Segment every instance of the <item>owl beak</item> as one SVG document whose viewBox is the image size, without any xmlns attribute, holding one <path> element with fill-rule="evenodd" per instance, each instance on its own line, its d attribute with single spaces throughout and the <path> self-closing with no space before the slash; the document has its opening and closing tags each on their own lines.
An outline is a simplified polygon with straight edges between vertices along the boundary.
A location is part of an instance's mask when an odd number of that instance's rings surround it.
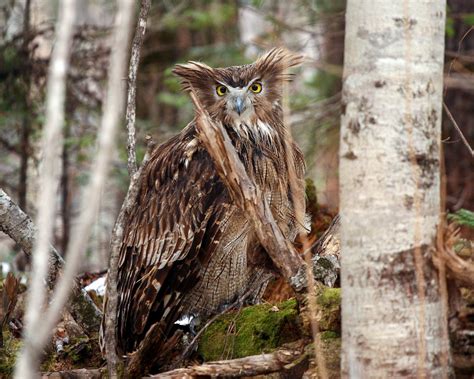
<svg viewBox="0 0 474 379">
<path fill-rule="evenodd" d="M 236 113 L 240 116 L 245 110 L 245 104 L 244 99 L 240 96 L 239 96 L 235 98 L 234 105 L 234 109 Z"/>
</svg>

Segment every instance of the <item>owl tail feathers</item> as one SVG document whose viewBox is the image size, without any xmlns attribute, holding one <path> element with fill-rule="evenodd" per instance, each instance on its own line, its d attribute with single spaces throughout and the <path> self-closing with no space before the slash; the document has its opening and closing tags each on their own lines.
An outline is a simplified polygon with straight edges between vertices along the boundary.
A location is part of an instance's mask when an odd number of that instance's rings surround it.
<svg viewBox="0 0 474 379">
<path fill-rule="evenodd" d="M 128 355 L 127 372 L 130 378 L 141 377 L 153 367 L 163 365 L 161 364 L 169 363 L 170 355 L 179 343 L 182 337 L 183 332 L 180 330 L 175 330 L 168 339 L 165 333 L 167 328 L 164 322 L 157 322 L 150 327 L 144 338 L 140 343 L 136 351 Z"/>
<path fill-rule="evenodd" d="M 138 345 L 137 349 L 133 352 L 128 354 L 126 368 L 128 378 L 137 378 L 141 377 L 155 367 L 170 363 L 170 357 L 178 345 L 182 338 L 183 331 L 174 326 L 170 328 L 168 320 L 162 320 L 151 325 L 144 337 Z M 104 358 L 106 358 L 105 351 L 105 324 L 103 320 L 100 330 L 99 338 L 101 351 Z M 122 355 L 121 351 L 119 348 L 119 354 Z"/>
</svg>

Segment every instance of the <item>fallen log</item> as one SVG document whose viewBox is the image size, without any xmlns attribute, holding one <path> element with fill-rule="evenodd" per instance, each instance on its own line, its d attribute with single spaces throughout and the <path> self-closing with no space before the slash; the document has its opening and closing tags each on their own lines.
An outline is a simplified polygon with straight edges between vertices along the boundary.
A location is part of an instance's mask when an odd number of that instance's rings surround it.
<svg viewBox="0 0 474 379">
<path fill-rule="evenodd" d="M 44 379 L 50 378 L 51 379 L 98 379 L 103 378 L 106 373 L 105 367 L 100 369 L 76 369 L 67 371 L 47 372 L 41 374 L 41 378 Z"/>
<path fill-rule="evenodd" d="M 284 370 L 286 366 L 290 365 L 301 357 L 304 353 L 303 345 L 298 349 L 281 349 L 271 353 L 255 355 L 231 360 L 226 360 L 210 362 L 202 365 L 198 365 L 185 368 L 180 368 L 149 377 L 152 378 L 168 378 L 207 377 L 237 377 L 263 375 L 272 373 Z"/>
</svg>

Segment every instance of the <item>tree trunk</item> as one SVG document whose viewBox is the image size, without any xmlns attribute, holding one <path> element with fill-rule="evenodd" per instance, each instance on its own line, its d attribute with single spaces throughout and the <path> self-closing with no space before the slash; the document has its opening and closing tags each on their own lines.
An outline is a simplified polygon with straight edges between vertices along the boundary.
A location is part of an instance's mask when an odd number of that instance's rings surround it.
<svg viewBox="0 0 474 379">
<path fill-rule="evenodd" d="M 342 377 L 447 377 L 449 354 L 445 316 L 437 273 L 432 263 L 431 256 L 439 218 L 440 196 L 440 143 L 445 13 L 446 1 L 410 0 L 398 2 L 348 0 L 346 19 L 345 60 L 343 87 L 343 112 L 341 124 L 340 170 L 342 273 L 341 271 L 343 336 Z"/>
<path fill-rule="evenodd" d="M 69 180 L 70 153 L 67 139 L 71 136 L 68 125 L 64 129 L 64 135 L 65 141 L 63 142 L 62 153 L 61 181 L 60 185 L 61 191 L 61 219 L 62 227 L 61 246 L 61 250 L 64 254 L 67 250 L 69 241 L 70 227 L 70 220 L 71 216 L 70 211 Z"/>
<path fill-rule="evenodd" d="M 24 74 L 25 85 L 24 92 L 23 105 L 24 107 L 21 128 L 20 151 L 21 152 L 20 159 L 19 181 L 18 188 L 18 200 L 20 208 L 27 212 L 28 165 L 30 150 L 30 125 L 31 121 L 29 116 L 30 106 L 29 95 L 30 97 L 31 74 L 31 69 L 30 64 L 28 64 Z M 25 3 L 23 25 L 23 40 L 22 53 L 24 54 L 24 58 L 28 61 L 31 59 L 28 45 L 30 30 L 30 20 L 31 0 L 26 0 Z"/>
</svg>

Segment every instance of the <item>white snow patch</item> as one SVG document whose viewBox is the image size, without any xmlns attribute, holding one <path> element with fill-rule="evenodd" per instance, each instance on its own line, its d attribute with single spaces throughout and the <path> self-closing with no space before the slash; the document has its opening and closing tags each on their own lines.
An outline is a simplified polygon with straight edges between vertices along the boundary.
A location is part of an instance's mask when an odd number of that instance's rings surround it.
<svg viewBox="0 0 474 379">
<path fill-rule="evenodd" d="M 12 267 L 11 267 L 10 263 L 6 262 L 0 262 L 0 269 L 3 276 L 6 276 L 11 270 L 12 272 Z"/>
<path fill-rule="evenodd" d="M 105 295 L 106 283 L 106 278 L 105 276 L 97 279 L 84 288 L 87 292 L 91 291 L 95 291 L 99 296 L 103 296 Z"/>
</svg>

